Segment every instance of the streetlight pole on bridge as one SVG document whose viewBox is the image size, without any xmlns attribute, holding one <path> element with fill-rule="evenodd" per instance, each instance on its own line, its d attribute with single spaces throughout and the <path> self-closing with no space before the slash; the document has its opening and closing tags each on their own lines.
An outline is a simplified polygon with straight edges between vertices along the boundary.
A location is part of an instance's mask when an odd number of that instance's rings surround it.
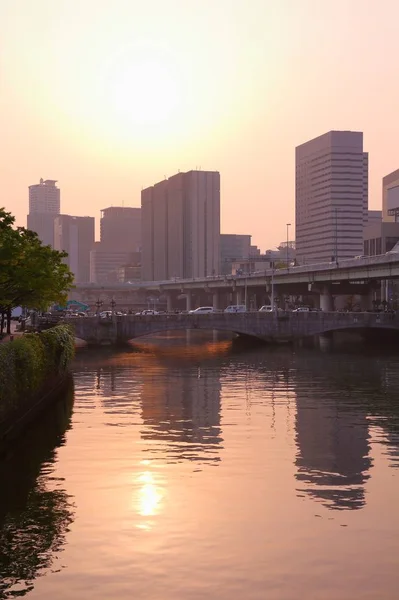
<svg viewBox="0 0 399 600">
<path fill-rule="evenodd" d="M 286 225 L 287 229 L 287 242 L 286 251 L 286 261 L 287 271 L 289 268 L 289 228 L 291 225 L 291 223 L 287 223 Z"/>
</svg>

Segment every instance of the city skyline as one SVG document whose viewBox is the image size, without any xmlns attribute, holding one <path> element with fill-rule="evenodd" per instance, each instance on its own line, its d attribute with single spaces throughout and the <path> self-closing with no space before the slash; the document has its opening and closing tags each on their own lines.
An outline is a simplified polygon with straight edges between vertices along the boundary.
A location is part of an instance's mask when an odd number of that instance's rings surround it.
<svg viewBox="0 0 399 600">
<path fill-rule="evenodd" d="M 381 208 L 381 179 L 397 168 L 395 148 L 397 133 L 395 110 L 398 91 L 393 84 L 384 95 L 382 83 L 392 79 L 399 42 L 394 27 L 399 9 L 392 1 L 365 6 L 360 1 L 327 3 L 282 1 L 277 7 L 270 2 L 252 0 L 250 9 L 241 1 L 191 5 L 175 0 L 166 5 L 159 1 L 147 8 L 136 2 L 100 3 L 87 0 L 77 16 L 72 6 L 62 0 L 55 6 L 40 0 L 33 5 L 29 2 L 0 8 L 4 30 L 1 61 L 2 93 L 1 129 L 10 142 L 1 166 L 5 189 L 5 206 L 16 215 L 18 224 L 25 224 L 27 186 L 42 176 L 56 177 L 63 192 L 64 211 L 77 216 L 98 215 L 102 206 L 112 204 L 139 207 L 141 189 L 175 172 L 200 168 L 220 171 L 223 182 L 221 194 L 221 233 L 252 233 L 254 244 L 276 246 L 284 236 L 284 223 L 294 223 L 294 147 L 331 129 L 364 131 L 364 143 L 370 155 L 370 209 Z M 157 95 L 157 85 L 165 91 Z M 73 48 L 66 42 L 73 37 Z"/>
</svg>

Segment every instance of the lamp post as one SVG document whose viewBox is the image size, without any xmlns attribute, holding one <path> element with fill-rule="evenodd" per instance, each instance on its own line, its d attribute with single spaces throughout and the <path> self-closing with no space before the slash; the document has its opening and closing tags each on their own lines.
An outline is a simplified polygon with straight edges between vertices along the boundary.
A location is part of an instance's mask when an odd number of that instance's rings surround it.
<svg viewBox="0 0 399 600">
<path fill-rule="evenodd" d="M 96 314 L 98 315 L 100 308 L 103 304 L 103 302 L 98 298 L 95 304 L 95 305 L 97 309 Z"/>
<path fill-rule="evenodd" d="M 272 310 L 274 313 L 275 307 L 274 286 L 274 260 L 271 264 L 272 271 L 271 280 L 271 302 Z"/>
<path fill-rule="evenodd" d="M 291 225 L 291 223 L 287 223 L 286 225 L 287 229 L 287 242 L 286 251 L 286 255 L 287 271 L 289 267 L 289 228 Z"/>
<path fill-rule="evenodd" d="M 338 266 L 338 208 L 336 207 L 334 208 L 335 220 L 335 261 L 337 268 Z"/>
<path fill-rule="evenodd" d="M 111 309 L 111 314 L 113 318 L 114 315 L 114 311 L 116 304 L 115 300 L 114 299 L 113 297 L 110 303 Z"/>
</svg>

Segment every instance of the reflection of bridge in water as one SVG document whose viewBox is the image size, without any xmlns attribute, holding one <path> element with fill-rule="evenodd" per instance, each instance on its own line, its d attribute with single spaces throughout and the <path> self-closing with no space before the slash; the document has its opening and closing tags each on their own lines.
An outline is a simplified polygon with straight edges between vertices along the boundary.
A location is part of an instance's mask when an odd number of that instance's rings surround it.
<svg viewBox="0 0 399 600">
<path fill-rule="evenodd" d="M 109 319 L 102 319 L 98 317 L 74 318 L 67 321 L 74 327 L 76 337 L 86 341 L 90 344 L 109 344 L 124 343 L 136 338 L 166 331 L 195 329 L 204 330 L 216 330 L 235 333 L 270 341 L 288 341 L 336 331 L 374 332 L 378 331 L 399 333 L 399 315 L 380 313 L 351 313 L 321 312 L 302 313 L 289 312 L 279 313 L 267 313 L 253 312 L 237 314 L 220 313 L 196 315 L 184 314 L 171 314 L 147 316 L 115 316 Z"/>
</svg>

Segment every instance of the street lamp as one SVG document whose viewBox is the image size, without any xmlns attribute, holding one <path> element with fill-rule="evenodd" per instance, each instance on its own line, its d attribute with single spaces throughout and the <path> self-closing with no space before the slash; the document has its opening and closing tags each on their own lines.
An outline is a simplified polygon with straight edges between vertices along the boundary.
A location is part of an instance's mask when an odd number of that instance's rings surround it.
<svg viewBox="0 0 399 600">
<path fill-rule="evenodd" d="M 289 267 L 289 228 L 291 225 L 291 223 L 287 223 L 286 225 L 287 229 L 287 242 L 286 251 L 286 255 L 287 271 Z"/>
<path fill-rule="evenodd" d="M 95 304 L 95 305 L 97 309 L 96 314 L 98 315 L 100 309 L 103 304 L 103 302 L 98 298 Z"/>
<path fill-rule="evenodd" d="M 272 270 L 271 281 L 271 302 L 272 310 L 274 313 L 275 307 L 275 302 L 274 283 L 274 267 L 275 269 L 274 261 L 272 261 L 271 266 Z"/>
<path fill-rule="evenodd" d="M 116 304 L 115 300 L 114 299 L 113 297 L 110 303 L 111 309 L 111 313 L 113 317 L 114 315 L 114 311 Z"/>
</svg>

